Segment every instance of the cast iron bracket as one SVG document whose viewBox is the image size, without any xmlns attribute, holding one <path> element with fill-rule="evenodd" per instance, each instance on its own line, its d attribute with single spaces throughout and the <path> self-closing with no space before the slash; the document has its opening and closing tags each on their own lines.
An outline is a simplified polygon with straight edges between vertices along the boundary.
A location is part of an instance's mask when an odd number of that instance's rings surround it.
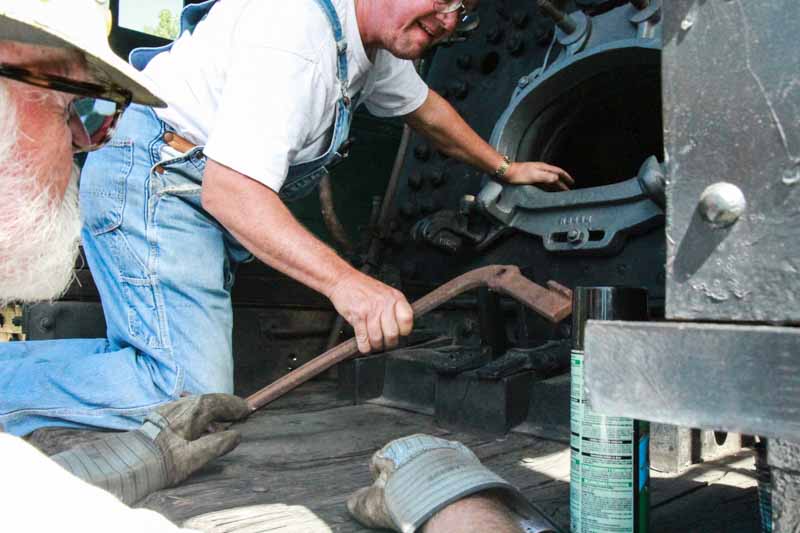
<svg viewBox="0 0 800 533">
<path fill-rule="evenodd" d="M 478 197 L 479 206 L 490 216 L 505 225 L 541 237 L 546 250 L 554 252 L 615 253 L 623 246 L 627 235 L 641 233 L 663 224 L 664 220 L 663 197 L 664 191 L 663 168 L 655 157 L 650 157 L 642 165 L 637 176 L 622 182 L 604 186 L 563 192 L 546 192 L 534 186 L 504 186 L 494 182 L 487 184 Z"/>
</svg>

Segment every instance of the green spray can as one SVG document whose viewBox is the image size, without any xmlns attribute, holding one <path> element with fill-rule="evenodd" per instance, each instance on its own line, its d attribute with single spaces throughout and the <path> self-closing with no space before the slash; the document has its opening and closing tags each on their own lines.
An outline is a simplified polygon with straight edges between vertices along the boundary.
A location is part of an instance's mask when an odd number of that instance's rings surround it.
<svg viewBox="0 0 800 533">
<path fill-rule="evenodd" d="M 592 355 L 584 353 L 584 333 L 587 320 L 647 320 L 647 293 L 645 289 L 621 287 L 577 287 L 573 296 L 573 347 L 571 357 L 571 431 L 570 511 L 572 533 L 647 533 L 649 526 L 649 423 L 626 418 L 607 416 L 594 412 L 586 405 L 583 372 L 585 359 Z"/>
</svg>

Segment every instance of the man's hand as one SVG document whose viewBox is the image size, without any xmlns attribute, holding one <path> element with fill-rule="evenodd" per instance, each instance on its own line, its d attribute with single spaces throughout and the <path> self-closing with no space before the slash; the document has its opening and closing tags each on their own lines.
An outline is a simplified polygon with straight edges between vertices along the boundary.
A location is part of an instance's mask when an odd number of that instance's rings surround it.
<svg viewBox="0 0 800 533">
<path fill-rule="evenodd" d="M 347 508 L 351 515 L 365 527 L 390 529 L 403 533 L 415 533 L 437 512 L 464 498 L 493 489 L 499 506 L 512 510 L 524 518 L 527 531 L 553 533 L 549 521 L 533 508 L 515 487 L 482 465 L 474 453 L 461 443 L 421 434 L 417 434 L 392 441 L 374 454 L 369 464 L 375 482 L 370 486 L 359 489 L 347 499 Z M 450 517 L 441 521 L 435 531 L 520 531 L 513 522 L 510 528 L 482 527 L 476 523 L 471 528 L 447 527 Z M 501 510 L 503 521 L 485 519 L 482 524 L 508 522 L 508 511 Z M 464 508 L 455 510 L 457 515 L 463 513 Z"/>
<path fill-rule="evenodd" d="M 449 156 L 457 159 L 491 175 L 496 172 L 503 161 L 503 156 L 476 133 L 447 101 L 431 89 L 426 100 L 417 110 L 405 116 L 408 125 L 416 131 L 431 140 L 437 148 Z M 559 191 L 566 191 L 575 184 L 573 178 L 561 168 L 541 162 L 515 162 L 510 165 L 503 178 L 505 182 L 515 185 L 536 185 L 546 190 Z"/>
<path fill-rule="evenodd" d="M 549 191 L 565 191 L 570 189 L 575 183 L 573 178 L 564 170 L 555 166 L 540 162 L 516 162 L 511 164 L 503 179 L 506 182 L 513 185 L 534 185 Z"/>
<path fill-rule="evenodd" d="M 359 272 L 311 234 L 295 218 L 276 193 L 259 183 L 210 159 L 207 164 L 203 186 L 203 206 L 234 235 L 240 243 L 269 265 L 328 297 L 342 316 L 354 327 L 359 349 L 362 353 L 395 347 L 399 336 L 410 334 L 414 315 L 404 296 L 399 292 Z M 269 228 L 281 228 L 270 232 Z"/>
<path fill-rule="evenodd" d="M 147 416 L 143 425 L 137 430 L 113 434 L 52 456 L 53 460 L 78 477 L 115 495 L 125 503 L 132 504 L 154 491 L 177 484 L 214 459 L 226 454 L 236 447 L 240 440 L 239 432 L 232 430 L 214 432 L 210 425 L 215 422 L 230 422 L 246 418 L 251 411 L 245 401 L 235 396 L 224 394 L 207 394 L 188 397 L 158 407 Z"/>
<path fill-rule="evenodd" d="M 360 272 L 355 271 L 337 282 L 328 294 L 337 311 L 353 326 L 359 351 L 366 354 L 372 351 L 379 351 L 396 347 L 400 336 L 406 336 L 411 332 L 413 325 L 413 310 L 402 293 Z"/>
<path fill-rule="evenodd" d="M 238 421 L 247 417 L 251 411 L 244 400 L 235 396 L 217 393 L 186 397 L 157 408 L 146 418 L 162 428 L 154 440 L 163 454 L 168 471 L 168 484 L 171 486 L 179 483 L 214 459 L 223 456 L 232 450 L 239 444 L 241 436 L 236 430 L 214 431 L 213 423 Z M 159 418 L 164 422 L 159 424 Z"/>
</svg>

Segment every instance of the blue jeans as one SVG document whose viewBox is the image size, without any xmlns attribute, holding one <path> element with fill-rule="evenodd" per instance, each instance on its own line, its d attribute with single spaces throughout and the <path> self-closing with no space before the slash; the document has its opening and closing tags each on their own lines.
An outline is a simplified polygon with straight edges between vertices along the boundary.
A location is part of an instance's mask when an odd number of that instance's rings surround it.
<svg viewBox="0 0 800 533">
<path fill-rule="evenodd" d="M 128 429 L 138 427 L 144 415 L 158 405 L 178 398 L 183 393 L 233 392 L 231 287 L 235 265 L 250 256 L 201 206 L 201 186 L 205 160 L 199 148 L 180 156 L 161 140 L 166 127 L 150 108 L 134 105 L 127 110 L 111 143 L 88 158 L 81 177 L 80 198 L 84 224 L 82 237 L 85 252 L 102 300 L 107 326 L 107 338 L 19 342 L 0 345 L 0 422 L 11 434 L 24 435 L 42 426 L 93 427 Z"/>
</svg>

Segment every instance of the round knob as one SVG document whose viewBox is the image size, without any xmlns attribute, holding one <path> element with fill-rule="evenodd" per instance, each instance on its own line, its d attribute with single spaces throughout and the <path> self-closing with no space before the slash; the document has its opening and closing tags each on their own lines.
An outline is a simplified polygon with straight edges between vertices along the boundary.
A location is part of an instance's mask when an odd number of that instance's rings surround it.
<svg viewBox="0 0 800 533">
<path fill-rule="evenodd" d="M 744 212 L 746 208 L 747 203 L 743 193 L 737 186 L 730 183 L 720 182 L 706 188 L 701 195 L 700 200 L 700 211 L 704 219 L 713 226 L 720 228 L 729 226 L 737 221 Z"/>
</svg>

